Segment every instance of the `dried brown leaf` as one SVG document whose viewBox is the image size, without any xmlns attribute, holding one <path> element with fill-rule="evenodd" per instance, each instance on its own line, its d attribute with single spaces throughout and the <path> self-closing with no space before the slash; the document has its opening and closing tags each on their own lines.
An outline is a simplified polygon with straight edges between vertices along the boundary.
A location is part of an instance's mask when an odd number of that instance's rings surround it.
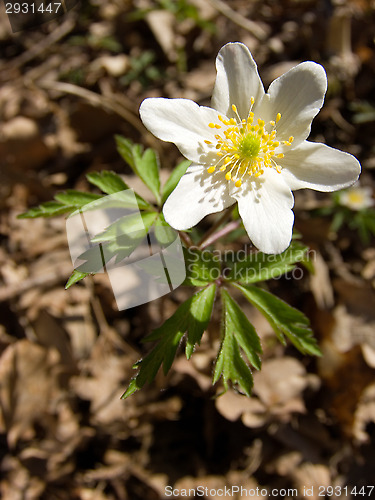
<svg viewBox="0 0 375 500">
<path fill-rule="evenodd" d="M 302 498 L 316 500 L 320 499 L 319 493 L 321 492 L 321 488 L 325 488 L 333 484 L 329 468 L 325 465 L 321 464 L 314 464 L 306 462 L 295 469 L 293 475 L 295 486 L 300 493 Z"/>
<path fill-rule="evenodd" d="M 272 409 L 278 407 L 285 407 L 287 403 L 296 398 L 300 398 L 303 390 L 308 386 L 310 382 L 303 365 L 296 359 L 289 357 L 283 357 L 285 358 L 267 360 L 263 365 L 261 371 L 254 374 L 254 391 L 260 399 L 268 408 Z"/>
<path fill-rule="evenodd" d="M 56 368 L 59 358 L 57 351 L 36 345 L 25 339 L 7 347 L 1 356 L 0 371 L 0 407 L 7 431 L 9 445 L 14 447 L 20 437 L 31 439 L 34 434 L 34 423 L 44 415 L 46 411 L 51 410 L 60 394 L 57 377 Z"/>
<path fill-rule="evenodd" d="M 258 398 L 254 397 L 248 398 L 228 390 L 228 392 L 216 399 L 216 408 L 224 417 L 231 421 L 235 421 L 241 418 L 244 424 L 250 427 L 260 427 L 266 423 L 267 419 L 267 410 L 265 406 Z"/>
</svg>

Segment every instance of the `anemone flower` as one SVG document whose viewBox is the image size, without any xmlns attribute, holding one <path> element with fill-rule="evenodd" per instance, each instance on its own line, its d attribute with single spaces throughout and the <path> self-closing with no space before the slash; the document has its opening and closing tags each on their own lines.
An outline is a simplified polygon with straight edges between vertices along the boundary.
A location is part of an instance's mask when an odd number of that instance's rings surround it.
<svg viewBox="0 0 375 500">
<path fill-rule="evenodd" d="M 327 86 L 326 74 L 322 66 L 313 62 L 303 62 L 272 82 L 266 94 L 250 51 L 242 43 L 229 43 L 220 50 L 216 60 L 217 75 L 210 109 L 187 99 L 148 98 L 143 101 L 140 108 L 140 116 L 146 127 L 159 139 L 174 143 L 185 157 L 192 162 L 178 184 L 165 203 L 163 209 L 165 220 L 176 230 L 185 230 L 194 226 L 207 215 L 221 211 L 237 202 L 240 216 L 251 241 L 260 250 L 266 253 L 281 253 L 290 245 L 294 220 L 292 190 L 306 188 L 328 192 L 348 187 L 357 180 L 361 169 L 359 162 L 353 156 L 322 144 L 307 141 L 312 121 L 322 106 Z"/>
<path fill-rule="evenodd" d="M 370 208 L 374 206 L 373 192 L 372 188 L 368 186 L 362 187 L 358 185 L 351 186 L 351 188 L 340 193 L 339 200 L 338 200 L 340 205 L 345 206 L 353 210 L 357 211 L 364 210 Z"/>
</svg>

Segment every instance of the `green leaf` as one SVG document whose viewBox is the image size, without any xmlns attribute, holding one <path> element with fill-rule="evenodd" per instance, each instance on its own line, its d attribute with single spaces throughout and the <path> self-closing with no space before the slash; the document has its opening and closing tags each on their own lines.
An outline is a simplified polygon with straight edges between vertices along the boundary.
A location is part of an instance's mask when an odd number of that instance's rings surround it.
<svg viewBox="0 0 375 500">
<path fill-rule="evenodd" d="M 91 240 L 92 246 L 79 255 L 79 259 L 84 262 L 76 268 L 77 272 L 94 274 L 100 270 L 115 256 L 115 264 L 131 255 L 134 250 L 141 244 L 158 215 L 156 212 L 142 212 L 125 216 L 117 220 L 102 232 L 94 236 Z"/>
<path fill-rule="evenodd" d="M 361 211 L 361 215 L 364 220 L 366 225 L 370 231 L 371 233 L 375 235 L 375 211 L 373 210 L 369 210 L 369 209 L 362 212 Z"/>
<path fill-rule="evenodd" d="M 178 235 L 177 231 L 175 230 L 166 222 L 162 213 L 160 213 L 157 218 L 155 222 L 155 235 L 157 240 L 160 244 L 164 246 L 168 246 L 173 243 L 176 239 Z"/>
<path fill-rule="evenodd" d="M 285 340 L 284 335 L 286 335 L 296 348 L 305 354 L 320 356 L 321 352 L 313 335 L 310 325 L 309 319 L 301 312 L 269 292 L 252 285 L 243 286 L 239 285 L 234 285 L 242 292 L 249 302 L 259 309 L 271 325 L 280 341 L 285 345 Z"/>
<path fill-rule="evenodd" d="M 47 217 L 51 217 L 61 215 L 72 211 L 76 208 L 67 206 L 61 203 L 54 201 L 49 201 L 42 204 L 37 207 L 34 207 L 29 210 L 28 211 L 17 216 L 17 218 L 22 219 L 30 218 Z"/>
<path fill-rule="evenodd" d="M 100 189 L 105 193 L 110 195 L 112 194 L 130 189 L 128 185 L 124 182 L 120 176 L 113 172 L 104 170 L 100 172 L 92 172 L 86 175 L 89 182 L 94 185 Z M 139 207 L 141 209 L 145 209 L 150 208 L 150 204 L 140 196 L 136 193 L 134 193 Z"/>
<path fill-rule="evenodd" d="M 241 355 L 239 347 L 234 335 L 226 332 L 224 337 L 216 363 L 213 379 L 213 384 L 215 384 L 222 375 L 225 390 L 228 390 L 230 380 L 233 384 L 237 384 L 249 398 L 251 396 L 251 392 L 253 385 L 253 378 L 249 367 L 243 359 Z"/>
<path fill-rule="evenodd" d="M 127 241 L 131 244 L 134 238 L 137 241 L 145 236 L 152 225 L 158 216 L 156 212 L 143 211 L 139 213 L 127 215 L 117 220 L 113 223 L 104 231 L 94 236 L 91 241 L 94 243 L 98 243 L 120 241 L 123 245 L 123 241 Z"/>
<path fill-rule="evenodd" d="M 28 218 L 47 217 L 51 217 L 60 215 L 71 212 L 91 202 L 102 198 L 102 195 L 72 190 L 68 190 L 57 194 L 54 197 L 56 201 L 49 201 L 42 204 L 37 207 L 35 207 L 17 217 L 21 219 Z"/>
<path fill-rule="evenodd" d="M 118 135 L 116 137 L 117 149 L 122 157 L 130 166 L 137 176 L 139 176 L 144 183 L 154 195 L 159 205 L 161 201 L 160 193 L 159 162 L 156 154 L 154 150 L 148 148 L 143 154 L 143 149 L 141 145 L 135 144 L 130 140 Z"/>
<path fill-rule="evenodd" d="M 21 219 L 27 218 L 50 217 L 72 212 L 83 207 L 88 204 L 103 198 L 103 195 L 73 190 L 67 190 L 66 192 L 57 193 L 54 197 L 56 201 L 49 201 L 42 204 L 33 208 L 17 217 Z M 89 182 L 98 187 L 106 194 L 113 194 L 130 189 L 117 174 L 107 171 L 100 172 L 94 172 L 87 175 Z M 150 209 L 151 205 L 136 193 L 134 193 L 139 209 Z M 113 201 L 113 204 L 121 208 L 122 204 L 126 205 L 126 195 L 123 200 L 119 194 L 119 198 Z M 133 196 L 127 201 L 134 205 L 133 200 Z"/>
<path fill-rule="evenodd" d="M 80 275 L 95 274 L 103 270 L 104 266 L 106 265 L 116 252 L 112 252 L 106 248 L 106 245 L 101 244 L 98 246 L 92 246 L 79 255 L 79 260 L 84 261 L 74 270 Z"/>
<path fill-rule="evenodd" d="M 195 248 L 184 248 L 184 253 L 186 269 L 186 277 L 183 284 L 190 286 L 204 286 L 218 279 L 221 275 L 221 258 L 216 254 L 207 250 L 201 251 Z"/>
<path fill-rule="evenodd" d="M 156 329 L 148 336 L 144 340 L 144 342 L 159 340 L 164 338 L 171 332 L 179 330 L 183 333 L 188 332 L 187 338 L 186 353 L 189 359 L 197 342 L 198 344 L 207 326 L 211 316 L 216 288 L 214 284 L 198 292 L 180 306 L 172 316 L 160 327 Z M 166 369 L 164 366 L 164 373 L 169 372 L 170 364 Z"/>
<path fill-rule="evenodd" d="M 107 194 L 113 194 L 124 190 L 129 189 L 128 185 L 123 181 L 121 177 L 112 171 L 107 171 L 105 170 L 100 172 L 89 172 L 86 176 L 89 182 L 97 187 L 102 191 Z"/>
<path fill-rule="evenodd" d="M 230 381 L 233 385 L 237 384 L 244 391 L 246 395 L 250 397 L 253 384 L 253 378 L 249 367 L 241 356 L 239 345 L 231 328 L 227 329 L 228 323 L 228 315 L 226 311 L 226 306 L 225 297 L 222 293 L 223 312 L 222 333 L 223 338 L 216 362 L 213 377 L 213 384 L 217 383 L 222 376 L 225 390 L 228 390 Z"/>
<path fill-rule="evenodd" d="M 238 343 L 245 353 L 252 366 L 259 370 L 261 366 L 261 361 L 257 353 L 262 353 L 262 349 L 260 343 L 259 338 L 253 325 L 249 321 L 237 302 L 233 299 L 225 289 L 222 289 L 222 298 L 224 306 L 224 316 L 226 332 L 232 333 L 235 337 Z"/>
<path fill-rule="evenodd" d="M 191 303 L 189 322 L 187 328 L 186 357 L 190 359 L 196 344 L 200 344 L 201 337 L 206 329 L 210 320 L 212 312 L 215 296 L 216 286 L 214 285 L 206 288 L 194 296 Z"/>
<path fill-rule="evenodd" d="M 365 220 L 364 219 L 360 219 L 356 222 L 359 236 L 361 240 L 364 245 L 368 245 L 370 242 L 370 232 Z"/>
<path fill-rule="evenodd" d="M 156 152 L 152 149 L 148 148 L 142 155 L 139 150 L 135 150 L 134 155 L 138 174 L 141 179 L 154 195 L 159 205 L 161 203 L 160 190 L 159 165 L 159 161 Z"/>
<path fill-rule="evenodd" d="M 330 228 L 332 232 L 337 232 L 341 227 L 345 221 L 345 211 L 341 210 L 338 210 L 334 215 L 332 221 L 331 226 Z"/>
<path fill-rule="evenodd" d="M 181 178 L 185 173 L 188 167 L 192 163 L 188 160 L 184 160 L 175 167 L 168 179 L 164 185 L 162 190 L 162 194 L 161 203 L 163 204 L 177 185 Z"/>
<path fill-rule="evenodd" d="M 213 285 L 198 292 L 180 306 L 176 311 L 163 325 L 152 332 L 149 336 L 144 339 L 144 342 L 155 341 L 159 341 L 151 352 L 144 358 L 136 363 L 134 367 L 139 369 L 138 373 L 133 379 L 122 397 L 124 399 L 128 397 L 137 390 L 143 387 L 146 382 L 152 382 L 162 364 L 164 374 L 167 374 L 172 364 L 183 335 L 187 332 L 188 342 L 186 348 L 186 354 L 189 358 L 193 350 L 195 344 L 200 342 L 201 336 L 206 328 L 211 316 L 214 297 L 216 287 Z"/>
<path fill-rule="evenodd" d="M 348 226 L 352 229 L 356 229 L 363 244 L 365 245 L 369 245 L 371 237 L 371 235 L 375 235 L 375 211 L 368 209 L 364 209 L 355 213 L 356 214 L 351 213 L 351 218 L 348 223 Z"/>
<path fill-rule="evenodd" d="M 241 356 L 241 347 L 250 364 L 259 370 L 261 363 L 258 353 L 262 352 L 261 346 L 258 337 L 254 328 L 240 308 L 225 289 L 222 289 L 223 317 L 223 339 L 215 367 L 213 378 L 213 383 L 216 383 L 222 375 L 225 390 L 228 390 L 229 382 L 233 384 L 237 384 L 247 396 L 250 396 L 253 384 L 253 379 L 250 367 Z"/>
<path fill-rule="evenodd" d="M 297 241 L 293 241 L 289 248 L 281 254 L 265 254 L 261 252 L 252 253 L 240 259 L 237 251 L 237 261 L 226 261 L 225 265 L 226 269 L 230 269 L 229 273 L 225 271 L 225 279 L 229 281 L 234 281 L 243 284 L 248 284 L 277 278 L 286 273 L 294 269 L 297 262 L 305 261 L 308 248 L 304 245 Z"/>
<path fill-rule="evenodd" d="M 136 164 L 133 153 L 134 147 L 138 147 L 141 151 L 141 145 L 134 146 L 133 142 L 129 139 L 127 139 L 119 135 L 116 135 L 115 138 L 118 152 L 121 156 L 137 175 L 139 175 L 137 169 Z"/>
<path fill-rule="evenodd" d="M 69 278 L 65 286 L 65 290 L 69 288 L 74 284 L 83 279 L 91 273 L 89 273 L 81 272 L 75 269 Z"/>
<path fill-rule="evenodd" d="M 128 387 L 126 391 L 122 394 L 121 399 L 126 399 L 136 392 L 142 388 L 142 385 L 139 385 L 137 377 L 134 377 L 130 382 Z"/>
<path fill-rule="evenodd" d="M 92 202 L 104 197 L 101 195 L 87 192 L 83 192 L 75 190 L 66 190 L 68 191 L 56 194 L 54 198 L 59 202 L 67 206 L 76 208 L 80 208 L 85 205 Z"/>
</svg>

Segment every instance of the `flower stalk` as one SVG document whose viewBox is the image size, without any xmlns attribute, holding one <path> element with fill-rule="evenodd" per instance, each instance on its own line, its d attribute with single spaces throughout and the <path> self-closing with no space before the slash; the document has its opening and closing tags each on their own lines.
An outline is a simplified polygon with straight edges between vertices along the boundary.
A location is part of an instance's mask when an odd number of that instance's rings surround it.
<svg viewBox="0 0 375 500">
<path fill-rule="evenodd" d="M 230 222 L 225 226 L 210 236 L 205 237 L 201 244 L 199 245 L 199 249 L 202 250 L 213 244 L 215 242 L 233 231 L 239 227 L 240 227 L 240 220 L 236 220 Z"/>
</svg>

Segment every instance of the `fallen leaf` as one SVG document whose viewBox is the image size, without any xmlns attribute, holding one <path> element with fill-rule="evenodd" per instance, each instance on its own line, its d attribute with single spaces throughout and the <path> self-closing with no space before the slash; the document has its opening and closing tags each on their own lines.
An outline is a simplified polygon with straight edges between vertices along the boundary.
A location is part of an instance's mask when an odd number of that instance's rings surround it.
<svg viewBox="0 0 375 500">
<path fill-rule="evenodd" d="M 7 347 L 1 356 L 0 371 L 0 409 L 5 426 L 8 433 L 8 442 L 10 447 L 14 447 L 20 438 L 29 439 L 34 435 L 34 425 L 48 410 L 52 408 L 60 394 L 58 389 L 57 368 L 59 357 L 57 351 L 53 349 L 47 349 L 24 339 Z"/>
</svg>

